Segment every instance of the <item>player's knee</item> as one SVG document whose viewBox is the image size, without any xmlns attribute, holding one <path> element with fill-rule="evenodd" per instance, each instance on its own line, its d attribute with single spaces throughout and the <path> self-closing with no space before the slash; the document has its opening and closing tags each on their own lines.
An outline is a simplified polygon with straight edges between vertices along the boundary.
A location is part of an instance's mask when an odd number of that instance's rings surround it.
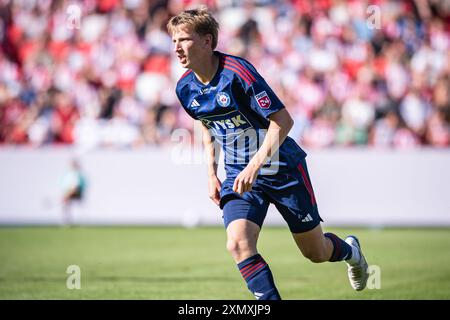
<svg viewBox="0 0 450 320">
<path fill-rule="evenodd" d="M 233 257 L 238 258 L 248 255 L 253 250 L 252 247 L 251 242 L 246 239 L 229 239 L 226 245 L 227 249 Z"/>
</svg>

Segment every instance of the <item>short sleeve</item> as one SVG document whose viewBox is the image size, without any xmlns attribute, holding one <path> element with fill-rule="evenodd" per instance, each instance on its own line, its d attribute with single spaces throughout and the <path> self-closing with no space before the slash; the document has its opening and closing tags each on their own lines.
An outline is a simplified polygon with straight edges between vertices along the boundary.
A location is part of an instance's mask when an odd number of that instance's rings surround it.
<svg viewBox="0 0 450 320">
<path fill-rule="evenodd" d="M 284 108 L 283 104 L 270 87 L 265 80 L 250 63 L 242 59 L 237 59 L 229 58 L 226 63 L 232 68 L 233 68 L 240 81 L 240 82 L 244 89 L 246 94 L 250 97 L 250 108 L 257 113 L 267 119 L 271 114 Z"/>
<path fill-rule="evenodd" d="M 186 105 L 185 100 L 189 98 L 188 97 L 186 94 L 183 94 L 183 90 L 181 87 L 177 86 L 176 89 L 176 94 L 179 101 L 181 105 L 188 115 L 195 120 L 199 120 L 198 119 L 191 111 Z"/>
</svg>

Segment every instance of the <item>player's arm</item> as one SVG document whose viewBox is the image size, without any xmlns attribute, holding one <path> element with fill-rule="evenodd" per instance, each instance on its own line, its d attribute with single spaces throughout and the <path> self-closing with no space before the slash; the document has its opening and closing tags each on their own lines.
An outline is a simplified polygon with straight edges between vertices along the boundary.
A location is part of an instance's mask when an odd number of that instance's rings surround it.
<svg viewBox="0 0 450 320">
<path fill-rule="evenodd" d="M 287 110 L 285 108 L 273 113 L 269 116 L 270 124 L 267 133 L 259 150 L 255 154 L 244 169 L 236 178 L 234 182 L 233 189 L 237 193 L 242 194 L 245 192 L 250 191 L 260 169 L 277 151 L 287 136 L 292 127 L 294 122 Z"/>
<path fill-rule="evenodd" d="M 218 153 L 221 149 L 215 147 L 214 142 L 208 129 L 202 124 L 202 139 L 206 154 L 208 173 L 208 183 L 209 197 L 216 205 L 220 205 L 220 197 L 221 183 L 217 176 L 217 170 L 218 164 L 216 158 L 218 159 L 218 154 L 216 155 L 216 148 Z"/>
</svg>

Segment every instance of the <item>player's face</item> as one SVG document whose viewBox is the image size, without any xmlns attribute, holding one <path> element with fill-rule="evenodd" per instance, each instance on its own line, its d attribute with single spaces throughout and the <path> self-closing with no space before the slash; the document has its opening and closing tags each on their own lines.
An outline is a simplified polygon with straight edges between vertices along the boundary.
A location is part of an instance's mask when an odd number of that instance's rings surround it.
<svg viewBox="0 0 450 320">
<path fill-rule="evenodd" d="M 174 46 L 174 50 L 182 66 L 186 68 L 194 69 L 202 64 L 204 60 L 205 52 L 209 49 L 205 44 L 205 38 L 193 31 L 188 26 L 181 25 L 173 32 L 172 39 Z"/>
</svg>

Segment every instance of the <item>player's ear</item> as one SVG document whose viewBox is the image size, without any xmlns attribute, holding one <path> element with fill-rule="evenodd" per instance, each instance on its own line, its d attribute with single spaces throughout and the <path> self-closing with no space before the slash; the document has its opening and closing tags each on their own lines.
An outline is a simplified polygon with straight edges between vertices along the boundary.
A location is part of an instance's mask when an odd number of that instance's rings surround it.
<svg viewBox="0 0 450 320">
<path fill-rule="evenodd" d="M 210 34 L 206 34 L 204 38 L 204 47 L 207 48 L 212 48 L 212 35 Z"/>
</svg>

